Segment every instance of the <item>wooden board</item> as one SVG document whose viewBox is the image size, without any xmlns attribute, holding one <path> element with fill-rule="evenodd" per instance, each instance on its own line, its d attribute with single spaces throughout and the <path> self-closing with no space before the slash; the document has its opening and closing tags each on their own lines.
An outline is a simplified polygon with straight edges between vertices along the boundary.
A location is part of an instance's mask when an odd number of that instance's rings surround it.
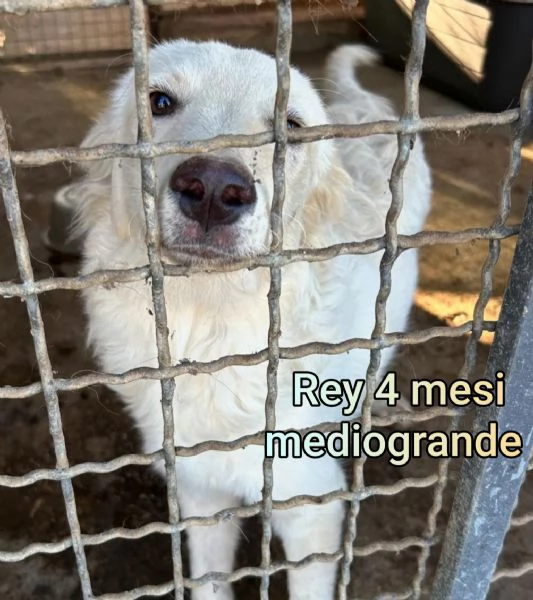
<svg viewBox="0 0 533 600">
<path fill-rule="evenodd" d="M 491 22 L 490 8 L 465 0 L 430 0 L 427 16 L 428 37 L 467 74 L 475 81 L 480 81 L 483 75 L 483 68 L 486 51 L 486 42 Z M 410 15 L 414 6 L 414 0 L 396 0 L 402 9 Z"/>
</svg>

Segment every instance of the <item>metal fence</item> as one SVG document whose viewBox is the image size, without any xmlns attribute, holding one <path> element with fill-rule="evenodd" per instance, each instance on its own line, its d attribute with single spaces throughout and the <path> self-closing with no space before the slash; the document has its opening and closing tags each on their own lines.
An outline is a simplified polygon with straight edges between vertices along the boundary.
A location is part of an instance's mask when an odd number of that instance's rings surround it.
<svg viewBox="0 0 533 600">
<path fill-rule="evenodd" d="M 386 599 L 420 598 L 429 591 L 432 599 L 482 599 L 492 581 L 533 571 L 533 560 L 514 570 L 494 570 L 533 445 L 533 412 L 528 409 L 533 397 L 533 381 L 530 365 L 533 342 L 533 192 L 530 196 L 521 230 L 506 224 L 510 209 L 510 190 L 520 164 L 520 148 L 533 111 L 533 68 L 524 83 L 520 109 L 499 113 L 427 118 L 419 117 L 419 88 L 426 37 L 425 17 L 429 0 L 417 0 L 413 16 L 411 49 L 405 71 L 405 104 L 400 120 L 350 125 L 325 125 L 287 132 L 286 113 L 289 85 L 289 56 L 291 44 L 291 2 L 279 0 L 276 58 L 278 81 L 274 131 L 251 136 L 231 135 L 185 144 L 153 144 L 148 96 L 148 52 L 143 0 L 0 0 L 0 11 L 11 14 L 73 8 L 129 6 L 139 128 L 137 145 L 112 144 L 93 148 L 62 148 L 28 151 L 11 151 L 4 121 L 0 113 L 0 183 L 22 283 L 0 282 L 0 296 L 22 298 L 26 303 L 41 380 L 22 387 L 0 387 L 0 398 L 26 398 L 44 393 L 56 460 L 55 469 L 38 469 L 20 476 L 0 475 L 0 485 L 15 489 L 46 480 L 60 482 L 71 536 L 58 542 L 33 543 L 18 551 L 0 551 L 0 562 L 17 562 L 40 553 L 56 553 L 73 548 L 84 600 L 95 599 L 84 548 L 117 539 L 137 539 L 156 532 L 172 537 L 173 578 L 170 582 L 97 597 L 101 600 L 132 600 L 143 596 L 184 598 L 184 591 L 212 581 L 234 582 L 248 576 L 260 578 L 260 598 L 268 600 L 270 576 L 279 571 L 304 567 L 313 561 L 340 563 L 337 599 L 347 600 L 353 557 L 418 548 L 417 572 L 409 588 L 379 596 Z M 272 500 L 272 459 L 265 458 L 262 502 L 253 505 L 232 508 L 212 516 L 181 519 L 177 499 L 176 456 L 192 456 L 208 450 L 229 451 L 264 442 L 264 431 L 229 442 L 206 442 L 190 447 L 174 447 L 173 380 L 186 373 L 213 373 L 231 365 L 255 365 L 267 361 L 266 430 L 275 430 L 278 361 L 320 353 L 340 353 L 357 347 L 370 350 L 366 395 L 361 420 L 363 433 L 380 424 L 424 422 L 439 415 L 451 417 L 450 430 L 457 429 L 464 413 L 447 407 L 372 419 L 371 407 L 382 350 L 392 345 L 415 345 L 436 337 L 461 337 L 469 333 L 461 378 L 469 379 L 475 362 L 478 341 L 483 330 L 496 331 L 485 375 L 492 380 L 497 370 L 506 371 L 507 406 L 476 411 L 474 429 L 479 430 L 489 421 L 497 421 L 503 429 L 520 431 L 524 436 L 524 453 L 521 459 L 472 459 L 464 462 L 437 574 L 431 586 L 426 580 L 428 558 L 435 539 L 450 460 L 442 459 L 435 474 L 421 478 L 406 478 L 392 485 L 364 485 L 364 458 L 354 461 L 352 486 L 346 491 L 333 491 L 321 497 L 299 496 L 279 503 Z M 200 269 L 163 264 L 159 251 L 159 230 L 156 209 L 155 157 L 179 152 L 189 154 L 229 147 L 248 147 L 275 143 L 273 171 L 275 184 L 271 220 L 273 240 L 269 255 L 224 266 L 225 271 L 262 266 L 270 268 L 268 347 L 254 354 L 225 356 L 212 361 L 172 364 L 166 323 L 167 319 L 163 283 L 165 277 L 180 277 Z M 141 159 L 143 204 L 146 219 L 149 265 L 137 269 L 100 271 L 82 277 L 34 279 L 14 173 L 15 167 L 39 166 L 64 161 L 86 161 L 119 156 Z M 381 238 L 317 249 L 283 250 L 282 214 L 284 199 L 284 163 L 287 144 L 337 137 L 361 137 L 380 133 L 398 135 L 398 153 L 390 179 L 392 202 L 386 218 L 386 235 Z M 512 124 L 510 161 L 501 192 L 499 213 L 491 226 L 452 232 L 424 232 L 410 236 L 398 235 L 396 225 L 403 201 L 402 179 L 416 135 L 425 131 L 455 131 L 498 124 Z M 118 284 L 150 278 L 156 327 L 159 368 L 138 368 L 119 375 L 96 373 L 65 379 L 53 377 L 38 295 L 51 290 L 77 290 L 113 282 Z M 375 326 L 370 339 L 350 339 L 336 345 L 317 342 L 289 348 L 280 347 L 282 267 L 296 261 L 321 261 L 345 254 L 363 254 L 381 251 L 380 288 L 375 307 Z M 385 308 L 390 290 L 392 265 L 402 251 L 427 245 L 464 243 L 481 239 L 489 241 L 489 252 L 481 274 L 482 286 L 472 321 L 458 327 L 439 327 L 408 333 L 385 333 Z M 119 384 L 145 378 L 161 380 L 164 440 L 161 452 L 122 456 L 106 462 L 71 465 L 67 455 L 57 393 L 97 384 Z M 137 529 L 118 528 L 91 535 L 81 533 L 72 479 L 85 473 L 106 474 L 129 465 L 149 465 L 162 458 L 165 464 L 169 514 L 169 523 L 151 523 Z M 183 578 L 180 534 L 189 527 L 211 525 L 230 517 L 262 515 L 261 566 L 241 568 L 230 574 L 208 573 L 197 579 Z M 349 506 L 341 550 L 333 554 L 312 554 L 301 561 L 271 561 L 272 511 L 309 503 L 328 502 L 342 498 Z M 422 535 L 391 542 L 378 541 L 366 546 L 355 546 L 360 502 L 373 496 L 398 494 L 408 488 L 434 487 L 432 506 Z M 501 240 L 520 233 L 499 323 L 484 321 L 484 310 L 490 296 L 492 273 L 499 256 Z M 517 527 L 533 521 L 532 514 L 510 522 Z M 328 422 L 317 429 L 330 430 Z"/>
<path fill-rule="evenodd" d="M 123 51 L 129 48 L 130 39 L 127 7 L 117 7 L 112 9 L 74 10 L 58 12 L 49 12 L 31 13 L 24 15 L 0 15 L 0 29 L 2 33 L 2 43 L 0 43 L 0 57 L 5 60 L 33 57 L 40 58 L 47 56 L 70 55 L 86 55 L 86 53 Z"/>
<path fill-rule="evenodd" d="M 132 45 L 129 23 L 129 11 L 126 5 L 105 8 L 83 7 L 82 3 L 77 9 L 33 12 L 21 14 L 0 13 L 0 61 L 9 64 L 32 61 L 34 65 L 61 60 L 91 61 L 130 52 Z M 187 37 L 193 31 L 207 39 L 211 37 L 223 36 L 229 25 L 236 32 L 238 45 L 259 45 L 269 47 L 274 39 L 273 30 L 275 13 L 273 7 L 275 0 L 158 0 L 148 0 L 145 4 L 145 15 L 150 36 L 158 41 L 176 37 Z M 354 26 L 362 12 L 355 2 L 332 0 L 318 1 L 297 0 L 293 5 L 293 23 L 301 25 L 312 20 L 315 26 L 320 22 L 321 44 L 327 38 L 328 22 L 333 22 L 336 36 L 348 38 L 348 31 L 340 32 L 339 23 L 345 23 L 344 30 Z M 312 45 L 319 41 L 313 31 L 305 43 Z"/>
</svg>

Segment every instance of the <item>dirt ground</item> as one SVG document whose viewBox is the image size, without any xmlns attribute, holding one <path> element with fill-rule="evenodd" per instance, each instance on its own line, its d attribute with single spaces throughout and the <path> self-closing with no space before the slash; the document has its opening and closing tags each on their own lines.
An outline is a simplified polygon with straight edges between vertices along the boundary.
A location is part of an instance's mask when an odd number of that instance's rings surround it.
<svg viewBox="0 0 533 600">
<path fill-rule="evenodd" d="M 23 149 L 79 144 L 93 116 L 103 106 L 103 94 L 118 73 L 111 63 L 107 68 L 2 73 L 0 79 L 0 103 L 9 122 L 12 148 Z M 428 230 L 457 229 L 488 225 L 497 214 L 499 189 L 508 159 L 508 131 L 486 128 L 457 134 L 437 133 L 426 136 L 427 153 L 433 170 L 435 192 Z M 148 468 L 129 467 L 107 475 L 84 475 L 73 480 L 82 531 L 89 534 L 120 526 L 132 528 L 167 518 L 164 483 Z M 480 287 L 480 270 L 487 251 L 487 243 L 476 242 L 465 247 L 439 246 L 422 250 L 420 286 L 411 324 L 412 330 L 467 320 Z M 118 399 L 104 388 L 96 387 L 78 392 L 60 394 L 61 408 L 70 464 L 107 460 L 139 449 L 139 438 Z M 170 580 L 170 540 L 159 534 L 136 541 L 116 541 L 86 549 L 95 594 L 105 594 Z M 31 542 L 60 540 L 68 534 L 59 485 L 50 481 L 19 489 L 0 488 L 0 550 L 17 550 Z M 16 475 L 55 465 L 42 396 L 21 400 L 0 401 L 0 473 Z M 69 165 L 60 164 L 45 168 L 16 170 L 36 278 L 77 273 L 78 264 L 51 257 L 40 239 L 48 221 L 53 192 L 73 175 Z M 11 600 L 77 600 L 81 598 L 71 550 L 57 555 L 40 555 L 20 563 L 0 564 L 0 598 Z M 77 292 L 58 291 L 40 296 L 52 363 L 57 375 L 66 377 L 95 369 L 84 343 L 84 320 Z M 374 497 L 362 503 L 357 544 L 422 535 L 433 492 L 431 488 L 406 491 L 393 497 Z M 19 299 L 0 299 L 0 385 L 23 385 L 35 381 L 38 376 L 25 307 Z M 416 548 L 400 553 L 378 553 L 355 562 L 352 596 L 370 598 L 406 589 L 416 571 L 419 552 Z M 402 351 L 396 367 L 404 383 L 411 377 L 455 379 L 464 359 L 464 339 L 437 339 Z M 401 468 L 393 467 L 385 459 L 368 461 L 366 483 L 388 483 L 436 472 L 437 462 L 421 459 Z M 511 531 L 499 565 L 517 566 L 533 557 L 533 525 Z M 505 241 L 494 277 L 493 296 L 486 317 L 496 319 L 512 257 L 513 242 Z M 525 150 L 522 172 L 514 188 L 511 222 L 519 222 L 533 171 L 533 146 Z M 533 575 L 514 580 L 502 580 L 492 587 L 489 600 L 531 599 Z M 0 210 L 0 280 L 18 279 L 13 250 L 2 206 Z M 397 99 L 403 87 L 396 73 L 382 69 L 364 74 L 364 81 Z M 241 546 L 239 565 L 259 564 L 258 526 L 252 521 Z M 432 93 L 422 93 L 423 114 L 448 114 L 465 109 Z M 450 507 L 456 471 L 454 466 L 438 523 L 439 538 L 443 533 Z M 518 514 L 533 510 L 533 481 L 530 477 L 523 488 Z M 478 346 L 477 376 L 481 375 L 491 345 L 489 336 Z M 322 57 L 308 56 L 299 59 L 305 69 L 317 78 Z M 245 581 L 238 586 L 240 600 L 257 597 L 255 581 Z M 273 578 L 273 599 L 285 598 L 283 576 Z M 438 544 L 431 556 L 426 582 L 430 582 L 438 555 Z"/>
</svg>

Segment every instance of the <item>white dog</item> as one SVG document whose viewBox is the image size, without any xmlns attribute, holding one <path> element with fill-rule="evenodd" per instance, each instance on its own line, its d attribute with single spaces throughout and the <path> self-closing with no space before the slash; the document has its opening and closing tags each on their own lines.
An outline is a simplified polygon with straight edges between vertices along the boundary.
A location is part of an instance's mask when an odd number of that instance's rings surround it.
<svg viewBox="0 0 533 600">
<path fill-rule="evenodd" d="M 273 144 L 250 149 L 229 149 L 196 156 L 176 155 L 155 159 L 163 260 L 180 264 L 219 262 L 267 253 L 270 245 L 269 212 L 273 194 Z M 258 133 L 272 128 L 277 79 L 274 59 L 261 53 L 213 42 L 176 41 L 155 47 L 150 54 L 150 79 L 154 137 L 157 142 L 204 139 L 223 134 Z M 318 247 L 384 235 L 385 215 L 390 204 L 389 177 L 397 149 L 396 136 L 384 136 L 289 145 L 286 160 L 286 199 L 284 209 L 284 248 Z M 267 346 L 269 270 L 262 269 L 167 278 L 165 285 L 172 358 L 208 361 L 227 354 L 255 352 Z M 379 253 L 363 256 L 343 256 L 327 262 L 298 262 L 283 269 L 281 305 L 282 323 L 281 345 L 287 347 L 314 341 L 338 342 L 349 337 L 369 337 L 374 325 L 374 304 L 379 285 Z M 79 220 L 86 234 L 84 272 L 147 265 L 139 160 L 118 158 L 88 165 Z M 175 444 L 187 446 L 207 440 L 230 440 L 265 428 L 266 364 L 253 367 L 230 367 L 211 375 L 177 377 L 174 407 L 176 429 Z M 89 324 L 89 339 L 105 371 L 119 373 L 139 366 L 158 366 L 150 285 L 146 282 L 87 289 L 84 294 Z M 255 445 L 233 452 L 209 452 L 176 461 L 182 517 L 209 515 L 228 507 L 261 500 L 263 447 Z M 351 46 L 338 49 L 330 58 L 327 75 L 334 98 L 327 109 L 306 76 L 292 68 L 288 118 L 289 128 L 337 122 L 350 123 L 396 118 L 387 101 L 362 89 L 354 78 L 353 67 L 374 61 L 374 54 L 366 48 Z M 342 418 L 341 408 L 293 406 L 292 372 L 312 371 L 322 379 L 365 378 L 369 351 L 357 350 L 335 356 L 314 355 L 296 361 L 281 360 L 276 415 L 277 429 L 301 428 Z M 326 504 L 274 511 L 273 530 L 281 536 L 287 558 L 294 561 L 316 552 L 339 551 L 344 510 L 340 500 Z M 327 455 L 322 459 L 292 458 L 274 460 L 274 500 L 283 500 L 299 494 L 320 495 L 346 486 L 339 462 Z M 231 572 L 240 530 L 235 521 L 187 529 L 193 578 L 210 571 Z M 129 72 L 118 82 L 109 105 L 84 141 L 84 147 L 113 142 L 136 143 L 137 129 L 133 73 Z M 141 381 L 116 387 L 142 434 L 145 453 L 162 448 L 163 430 L 159 381 Z M 417 141 L 405 173 L 405 200 L 398 227 L 400 233 L 411 234 L 421 230 L 429 207 L 431 182 L 421 146 Z M 402 254 L 395 265 L 387 315 L 387 331 L 404 330 L 417 281 L 417 256 L 414 250 Z M 317 563 L 289 573 L 290 600 L 327 600 L 333 598 L 337 568 L 334 564 Z M 232 599 L 231 585 L 206 584 L 193 591 L 194 600 Z M 391 358 L 391 349 L 383 353 L 383 369 Z"/>
</svg>

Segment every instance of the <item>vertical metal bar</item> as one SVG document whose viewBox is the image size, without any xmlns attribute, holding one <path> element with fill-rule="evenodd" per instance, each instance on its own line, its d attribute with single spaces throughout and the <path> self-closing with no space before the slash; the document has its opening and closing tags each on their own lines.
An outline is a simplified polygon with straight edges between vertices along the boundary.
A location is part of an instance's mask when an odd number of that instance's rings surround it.
<svg viewBox="0 0 533 600">
<path fill-rule="evenodd" d="M 531 357 L 533 353 L 533 231 L 533 188 L 529 197 L 520 237 L 518 241 L 510 277 L 494 342 L 486 369 L 486 378 L 493 380 L 497 371 L 504 371 L 506 378 L 505 406 L 498 409 L 493 406 L 477 410 L 474 423 L 474 432 L 486 430 L 490 421 L 498 422 L 498 432 L 511 431 L 526 432 L 521 458 L 510 459 L 501 455 L 493 459 L 472 458 L 463 462 L 452 512 L 449 521 L 445 541 L 433 587 L 432 599 L 437 600 L 481 600 L 486 597 L 490 583 L 525 473 L 533 446 L 533 375 L 531 369 Z"/>
<path fill-rule="evenodd" d="M 477 457 L 463 461 L 457 489 L 431 597 L 437 600 L 480 600 L 486 597 L 490 583 L 525 473 L 533 445 L 533 412 L 529 409 L 533 398 L 533 379 L 530 366 L 533 349 L 533 213 L 533 187 L 528 200 L 493 345 L 490 352 L 484 378 L 494 381 L 496 371 L 503 371 L 506 377 L 506 404 L 501 408 L 493 406 L 476 409 L 473 429 L 474 433 L 487 429 L 489 422 L 497 422 L 499 432 L 509 431 L 526 432 L 521 459 L 511 459 L 501 456 L 484 459 Z M 527 127 L 532 123 L 533 109 L 533 64 L 522 87 L 520 119 L 515 128 L 510 151 L 510 163 L 502 188 L 500 212 L 496 222 L 504 224 L 510 210 L 512 184 L 519 171 L 521 146 Z M 477 317 L 482 318 L 490 290 L 492 271 L 499 255 L 500 244 L 491 239 L 483 274 L 484 286 L 476 307 Z M 462 374 L 468 373 L 475 364 L 475 340 L 468 345 Z M 473 330 L 479 338 L 481 330 L 474 319 Z"/>
<path fill-rule="evenodd" d="M 482 270 L 482 287 L 474 309 L 472 331 L 465 348 L 465 359 L 458 378 L 468 380 L 471 376 L 477 359 L 477 345 L 483 330 L 483 324 L 485 309 L 491 296 L 493 272 L 500 255 L 500 240 L 490 240 L 488 256 L 484 263 Z M 424 536 L 426 540 L 430 541 L 434 539 L 437 529 L 437 518 L 442 508 L 444 493 L 448 480 L 448 473 L 452 458 L 444 458 L 439 461 L 438 470 L 438 480 L 435 486 L 432 505 L 429 510 Z M 427 561 L 429 557 L 431 547 L 429 544 L 421 549 L 417 562 L 417 573 L 413 581 L 412 587 L 414 600 L 418 600 L 421 596 L 423 583 L 427 572 Z M 500 211 L 494 225 L 500 225 L 504 223 L 509 213 L 510 203 L 510 183 L 508 189 L 509 196 L 506 203 L 504 192 L 500 206 Z M 447 429 L 448 433 L 459 430 L 462 422 L 462 416 L 458 415 L 451 418 Z"/>
<path fill-rule="evenodd" d="M 510 161 L 501 190 L 499 211 L 492 227 L 497 228 L 505 225 L 511 209 L 511 192 L 512 184 L 518 174 L 520 165 L 520 152 L 527 124 L 531 119 L 530 113 L 533 82 L 532 78 L 533 68 L 526 78 L 522 92 L 520 118 L 513 130 L 513 137 L 510 152 Z M 467 380 L 471 377 L 477 358 L 477 346 L 483 330 L 484 313 L 492 291 L 492 279 L 494 270 L 500 256 L 501 240 L 490 240 L 488 254 L 482 269 L 482 287 L 474 309 L 472 332 L 466 343 L 464 363 L 459 374 L 459 378 Z M 446 486 L 451 458 L 444 458 L 439 462 L 438 473 L 438 481 L 435 487 L 433 502 L 428 514 L 428 518 L 424 536 L 428 541 L 435 537 L 437 526 L 437 517 L 442 507 L 444 490 Z M 413 598 L 417 600 L 421 595 L 430 549 L 429 545 L 421 550 L 418 560 L 417 574 L 413 582 Z M 459 430 L 462 422 L 461 416 L 454 416 L 450 421 L 448 432 Z"/>
<path fill-rule="evenodd" d="M 273 178 L 274 184 L 271 214 L 271 227 L 272 237 L 270 250 L 272 255 L 283 251 L 283 233 L 282 212 L 285 195 L 285 162 L 287 143 L 287 109 L 290 86 L 290 54 L 292 35 L 292 12 L 290 0 L 277 0 L 277 31 L 276 54 L 277 84 L 274 118 L 275 145 L 273 163 Z M 270 286 L 268 294 L 269 320 L 268 340 L 269 358 L 267 368 L 267 393 L 265 409 L 265 430 L 272 430 L 276 428 L 275 408 L 278 391 L 277 379 L 280 353 L 279 342 L 281 327 L 280 301 L 282 276 L 280 267 L 272 266 L 270 270 Z M 260 587 L 260 600 L 268 600 L 270 576 L 268 571 L 271 565 L 272 512 L 273 472 L 273 459 L 265 457 L 263 466 L 261 567 L 263 571 Z"/>
<path fill-rule="evenodd" d="M 153 159 L 141 159 L 142 191 L 142 199 L 146 222 L 146 242 L 150 268 L 152 297 L 156 328 L 156 339 L 158 355 L 158 367 L 163 368 L 171 366 L 172 362 L 168 334 L 167 316 L 164 292 L 164 274 L 160 254 L 160 235 L 158 217 L 156 206 L 156 177 Z M 145 143 L 152 141 L 152 132 L 151 113 L 149 105 L 149 68 L 146 25 L 143 0 L 130 0 L 130 7 L 132 42 L 135 77 L 135 88 L 138 122 L 138 142 Z M 175 385 L 174 379 L 161 379 L 164 431 L 163 447 L 167 488 L 167 498 L 170 524 L 176 525 L 179 521 L 175 448 L 173 404 Z M 171 535 L 171 541 L 175 595 L 175 600 L 184 600 L 184 587 L 181 551 L 181 532 L 176 529 Z"/>
<path fill-rule="evenodd" d="M 398 255 L 397 221 L 403 205 L 404 192 L 403 187 L 403 176 L 416 136 L 412 134 L 401 134 L 397 135 L 398 143 L 398 153 L 393 166 L 390 180 L 391 202 L 386 218 L 385 226 L 386 246 L 380 265 L 380 286 L 375 305 L 375 324 L 371 339 L 381 341 L 386 327 L 386 305 L 391 289 L 391 274 L 394 263 Z M 421 78 L 426 39 L 426 16 L 429 0 L 416 0 L 413 15 L 411 48 L 406 66 L 404 82 L 405 87 L 402 123 L 411 123 L 419 118 L 419 86 Z M 353 548 L 357 533 L 357 519 L 360 509 L 359 495 L 364 489 L 364 472 L 365 457 L 354 462 L 351 490 L 353 494 L 346 520 L 346 526 L 343 542 L 343 556 L 338 591 L 338 600 L 346 600 L 348 596 L 348 588 L 351 578 L 351 567 L 353 560 Z M 366 396 L 363 403 L 361 435 L 371 430 L 371 407 L 377 384 L 377 379 L 381 358 L 381 346 L 370 351 L 370 360 L 366 375 Z"/>
<path fill-rule="evenodd" d="M 46 404 L 50 432 L 53 442 L 57 469 L 64 471 L 69 468 L 58 397 L 53 378 L 53 371 L 47 347 L 46 336 L 37 293 L 26 296 L 26 304 L 35 351 Z M 8 222 L 13 240 L 18 268 L 23 284 L 31 289 L 34 282 L 34 278 L 28 241 L 25 233 L 17 187 L 10 159 L 10 153 L 6 127 L 2 112 L 0 108 L 0 182 Z M 85 552 L 82 540 L 72 480 L 66 478 L 61 480 L 61 485 L 69 528 L 84 600 L 91 600 L 93 596 Z"/>
</svg>

